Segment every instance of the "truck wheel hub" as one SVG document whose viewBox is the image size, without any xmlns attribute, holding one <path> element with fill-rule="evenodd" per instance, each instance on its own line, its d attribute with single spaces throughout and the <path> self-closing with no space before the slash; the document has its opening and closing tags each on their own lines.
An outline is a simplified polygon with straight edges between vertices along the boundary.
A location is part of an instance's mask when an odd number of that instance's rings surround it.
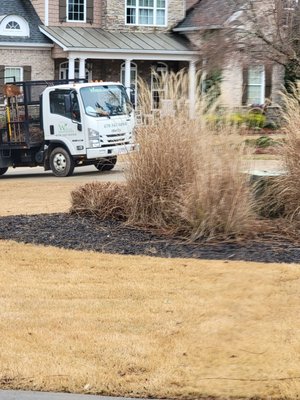
<svg viewBox="0 0 300 400">
<path fill-rule="evenodd" d="M 66 167 L 66 160 L 63 154 L 56 154 L 53 161 L 54 165 L 56 169 L 57 170 L 61 171 L 65 169 Z"/>
</svg>

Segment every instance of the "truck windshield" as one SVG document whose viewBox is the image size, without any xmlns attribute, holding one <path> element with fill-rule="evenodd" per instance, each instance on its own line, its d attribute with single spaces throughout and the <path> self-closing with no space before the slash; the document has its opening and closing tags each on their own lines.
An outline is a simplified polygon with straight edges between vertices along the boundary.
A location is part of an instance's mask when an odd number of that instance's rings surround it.
<svg viewBox="0 0 300 400">
<path fill-rule="evenodd" d="M 82 98 L 86 114 L 95 117 L 121 115 L 129 114 L 132 110 L 132 106 L 128 97 L 126 91 L 124 87 L 120 85 L 99 85 L 95 86 L 91 86 L 85 87 L 80 89 L 80 93 Z"/>
</svg>

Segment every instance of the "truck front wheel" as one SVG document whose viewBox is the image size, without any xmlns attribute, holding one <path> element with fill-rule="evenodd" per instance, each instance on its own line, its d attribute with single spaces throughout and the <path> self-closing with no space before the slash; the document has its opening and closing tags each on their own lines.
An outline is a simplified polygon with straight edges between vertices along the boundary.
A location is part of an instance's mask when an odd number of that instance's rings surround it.
<svg viewBox="0 0 300 400">
<path fill-rule="evenodd" d="M 54 175 L 58 177 L 64 177 L 72 175 L 75 165 L 73 158 L 72 158 L 68 152 L 68 151 L 63 148 L 59 147 L 53 149 L 50 155 L 50 167 Z"/>
<path fill-rule="evenodd" d="M 113 169 L 117 161 L 117 156 L 113 156 L 105 158 L 104 158 L 100 160 L 95 163 L 95 167 L 100 171 L 109 171 Z"/>
<path fill-rule="evenodd" d="M 5 174 L 7 172 L 8 168 L 9 167 L 3 167 L 5 168 L 0 168 L 0 176 Z"/>
</svg>

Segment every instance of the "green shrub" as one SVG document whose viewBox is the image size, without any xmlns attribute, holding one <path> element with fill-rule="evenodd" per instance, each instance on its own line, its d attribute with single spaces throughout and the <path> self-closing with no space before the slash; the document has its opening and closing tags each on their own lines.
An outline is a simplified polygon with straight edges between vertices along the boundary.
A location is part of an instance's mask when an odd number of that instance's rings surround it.
<svg viewBox="0 0 300 400">
<path fill-rule="evenodd" d="M 263 126 L 263 128 L 271 129 L 274 130 L 278 129 L 278 123 L 277 125 L 274 121 L 270 120 L 267 120 Z"/>
<path fill-rule="evenodd" d="M 249 112 L 245 117 L 245 121 L 248 127 L 251 128 L 262 128 L 264 125 L 266 121 L 266 117 L 262 114 L 257 112 Z"/>
<path fill-rule="evenodd" d="M 226 119 L 229 124 L 232 125 L 238 126 L 242 125 L 245 121 L 245 116 L 239 113 L 233 113 L 235 114 L 230 114 Z"/>
</svg>

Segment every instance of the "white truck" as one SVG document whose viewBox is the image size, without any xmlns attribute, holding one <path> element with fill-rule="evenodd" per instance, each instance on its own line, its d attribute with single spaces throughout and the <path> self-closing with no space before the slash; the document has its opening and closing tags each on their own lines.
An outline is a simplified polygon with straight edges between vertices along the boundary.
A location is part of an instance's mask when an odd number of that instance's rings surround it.
<svg viewBox="0 0 300 400">
<path fill-rule="evenodd" d="M 73 172 L 75 166 L 94 165 L 100 171 L 109 171 L 115 166 L 118 155 L 128 153 L 135 150 L 136 146 L 134 142 L 134 115 L 133 108 L 125 89 L 121 83 L 112 82 L 84 83 L 64 81 L 33 81 L 31 82 L 20 82 L 4 85 L 5 103 L 5 109 L 2 114 L 0 129 L 0 175 L 4 174 L 9 167 L 27 167 L 43 166 L 45 170 L 51 169 L 54 175 L 60 177 L 70 176 Z"/>
</svg>

